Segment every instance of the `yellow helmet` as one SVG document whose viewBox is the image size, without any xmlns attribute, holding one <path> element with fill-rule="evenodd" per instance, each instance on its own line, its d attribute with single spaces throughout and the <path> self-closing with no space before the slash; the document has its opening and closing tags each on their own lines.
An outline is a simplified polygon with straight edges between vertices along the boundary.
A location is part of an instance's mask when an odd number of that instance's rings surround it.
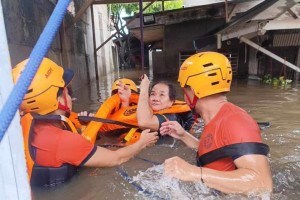
<svg viewBox="0 0 300 200">
<path fill-rule="evenodd" d="M 124 78 L 120 79 L 119 79 L 114 82 L 112 86 L 112 94 L 115 94 L 117 91 L 117 86 L 120 80 L 121 81 L 122 81 L 123 84 L 129 86 L 129 87 L 133 92 L 138 93 L 138 90 L 136 85 L 132 80 Z"/>
<path fill-rule="evenodd" d="M 31 112 L 37 113 L 43 115 L 47 114 L 57 109 L 58 107 L 57 93 L 60 88 L 63 88 L 69 84 L 72 79 L 74 75 L 73 70 L 65 70 L 60 66 L 55 63 L 48 58 L 44 58 L 41 63 L 39 68 L 28 89 L 26 95 L 25 95 L 20 107 L 20 110 L 26 113 Z M 27 59 L 17 64 L 13 69 L 13 77 L 14 83 L 16 83 L 25 67 L 25 66 L 29 59 Z"/>
<path fill-rule="evenodd" d="M 232 70 L 231 65 L 227 57 L 219 53 L 215 52 L 201 52 L 203 53 L 198 53 L 186 59 L 181 66 L 179 73 L 178 82 L 180 82 L 181 87 L 189 86 L 193 89 L 196 96 L 200 98 L 219 93 L 226 92 L 230 91 L 230 87 L 232 79 Z"/>
</svg>

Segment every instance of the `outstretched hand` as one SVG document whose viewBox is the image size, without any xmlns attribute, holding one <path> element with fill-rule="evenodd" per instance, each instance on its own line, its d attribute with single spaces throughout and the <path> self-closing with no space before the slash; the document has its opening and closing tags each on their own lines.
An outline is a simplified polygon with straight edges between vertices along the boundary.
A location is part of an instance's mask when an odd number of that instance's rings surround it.
<svg viewBox="0 0 300 200">
<path fill-rule="evenodd" d="M 150 129 L 145 129 L 147 130 L 142 131 L 141 136 L 139 140 L 144 147 L 147 147 L 152 146 L 156 143 L 159 138 L 158 136 L 158 132 L 150 132 Z"/>
<path fill-rule="evenodd" d="M 145 74 L 144 74 L 140 77 L 141 81 L 140 86 L 140 91 L 147 91 L 149 90 L 150 82 L 150 81 L 147 75 Z"/>
<path fill-rule="evenodd" d="M 176 121 L 166 121 L 168 122 L 164 122 L 161 124 L 160 133 L 162 135 L 169 135 L 173 137 L 173 138 L 180 139 L 184 136 L 185 132 L 184 128 Z"/>
</svg>

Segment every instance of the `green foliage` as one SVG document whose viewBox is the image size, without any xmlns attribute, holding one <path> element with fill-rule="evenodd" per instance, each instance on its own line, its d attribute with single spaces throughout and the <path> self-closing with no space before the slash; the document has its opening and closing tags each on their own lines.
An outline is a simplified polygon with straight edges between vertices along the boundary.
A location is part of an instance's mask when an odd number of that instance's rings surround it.
<svg viewBox="0 0 300 200">
<path fill-rule="evenodd" d="M 289 84 L 291 84 L 292 80 L 288 79 L 285 79 L 284 76 L 281 76 L 277 78 L 278 77 L 273 77 L 269 74 L 267 74 L 263 76 L 263 82 L 267 84 L 271 84 L 270 85 L 272 84 L 274 86 L 285 86 Z"/>
<path fill-rule="evenodd" d="M 267 84 L 271 84 L 272 82 L 272 78 L 270 74 L 266 74 L 265 76 L 264 74 L 262 81 L 263 79 L 263 82 Z"/>
</svg>

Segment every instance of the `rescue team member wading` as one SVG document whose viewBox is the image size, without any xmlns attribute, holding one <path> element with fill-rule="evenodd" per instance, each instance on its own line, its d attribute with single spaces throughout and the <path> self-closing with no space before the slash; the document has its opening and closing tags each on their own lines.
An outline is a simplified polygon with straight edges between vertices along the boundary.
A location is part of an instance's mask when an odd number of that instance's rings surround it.
<svg viewBox="0 0 300 200">
<path fill-rule="evenodd" d="M 227 193 L 259 194 L 272 191 L 272 179 L 267 156 L 269 149 L 267 145 L 263 144 L 261 139 L 260 130 L 256 122 L 242 109 L 228 102 L 225 94 L 230 91 L 230 87 L 232 79 L 232 69 L 229 61 L 224 55 L 214 52 L 202 52 L 194 55 L 188 58 L 182 65 L 179 72 L 178 80 L 183 90 L 185 99 L 192 109 L 201 116 L 204 121 L 205 126 L 201 136 L 200 141 L 184 130 L 178 123 L 170 121 L 163 123 L 160 132 L 163 135 L 167 134 L 181 140 L 191 148 L 198 149 L 197 160 L 198 166 L 191 165 L 179 157 L 170 158 L 165 161 L 165 174 L 187 181 L 202 182 L 209 187 Z"/>
<path fill-rule="evenodd" d="M 23 131 L 25 151 L 29 177 L 32 185 L 52 186 L 66 181 L 76 172 L 75 167 L 81 166 L 92 167 L 110 167 L 122 164 L 127 161 L 143 149 L 154 144 L 158 140 L 157 132 L 150 132 L 150 130 L 143 131 L 140 140 L 129 146 L 113 151 L 100 147 L 95 146 L 78 134 L 74 126 L 66 116 L 72 109 L 72 102 L 67 87 L 74 75 L 72 70 L 65 70 L 49 59 L 44 58 L 26 94 L 20 107 L 22 127 Z M 13 70 L 13 74 L 14 82 L 16 82 L 24 69 L 27 59 L 17 65 Z"/>
</svg>

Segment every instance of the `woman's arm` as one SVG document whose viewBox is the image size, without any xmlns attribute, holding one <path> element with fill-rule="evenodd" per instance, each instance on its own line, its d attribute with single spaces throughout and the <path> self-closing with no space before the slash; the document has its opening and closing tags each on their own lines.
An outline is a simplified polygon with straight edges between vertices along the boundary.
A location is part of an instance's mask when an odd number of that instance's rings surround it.
<svg viewBox="0 0 300 200">
<path fill-rule="evenodd" d="M 150 82 L 147 76 L 145 74 L 144 77 L 141 82 L 140 87 L 140 94 L 138 102 L 137 111 L 137 117 L 138 125 L 141 129 L 145 129 L 149 128 L 152 130 L 157 131 L 159 127 L 159 122 L 158 118 L 154 115 L 153 116 L 153 112 L 149 104 L 149 88 Z"/>
</svg>

